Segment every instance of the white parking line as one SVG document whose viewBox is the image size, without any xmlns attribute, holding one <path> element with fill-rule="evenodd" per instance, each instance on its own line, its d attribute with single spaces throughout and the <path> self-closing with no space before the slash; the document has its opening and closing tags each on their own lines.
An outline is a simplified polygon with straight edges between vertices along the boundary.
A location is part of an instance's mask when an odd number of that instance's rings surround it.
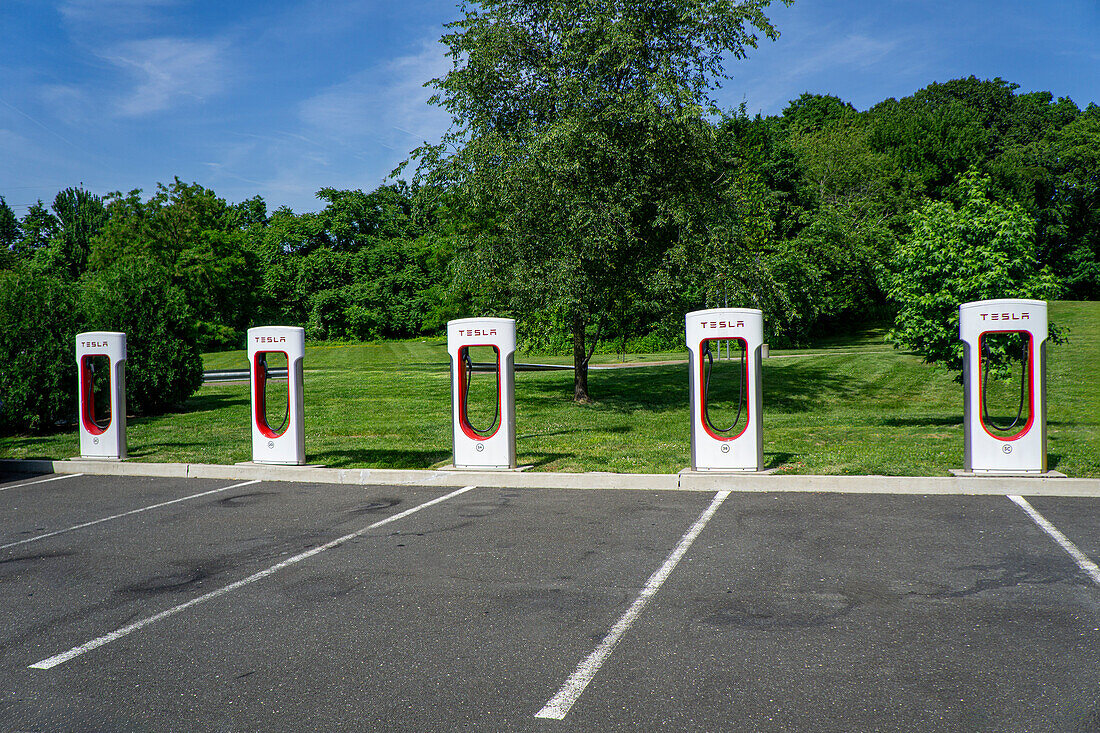
<svg viewBox="0 0 1100 733">
<path fill-rule="evenodd" d="M 649 600 L 653 597 L 715 513 L 731 492 L 721 490 L 715 496 L 709 507 L 702 513 L 690 529 L 682 537 L 679 543 L 663 564 L 649 579 L 634 602 L 615 624 L 594 651 L 580 663 L 574 672 L 557 693 L 534 717 L 538 718 L 562 720 L 572 707 L 608 657 L 617 643 L 638 617 Z"/>
<path fill-rule="evenodd" d="M 167 618 L 191 607 L 219 597 L 271 575 L 285 568 L 343 544 L 364 534 L 369 531 L 398 520 L 476 488 L 470 485 L 423 503 L 381 520 L 354 532 L 299 554 L 259 572 L 179 605 L 135 622 L 62 653 L 30 665 L 32 669 L 48 670 L 163 619 Z"/>
<path fill-rule="evenodd" d="M 1036 510 L 1022 496 L 1008 496 L 1009 499 L 1015 503 L 1032 518 L 1034 522 L 1062 547 L 1075 561 L 1078 565 L 1096 584 L 1100 586 L 1100 567 L 1081 551 L 1061 532 L 1055 527 Z"/>
<path fill-rule="evenodd" d="M 252 480 L 167 501 L 76 525 L 64 529 L 58 530 L 2 545 L 0 545 L 0 550 L 6 549 L 55 536 L 121 518 L 141 513 L 166 506 L 258 483 L 261 480 Z"/>
<path fill-rule="evenodd" d="M 47 482 L 61 480 L 74 477 L 83 476 L 83 473 L 75 473 L 73 474 L 64 474 L 53 476 L 47 478 L 29 481 L 24 483 L 0 487 L 0 491 L 4 491 L 8 490 Z"/>
</svg>

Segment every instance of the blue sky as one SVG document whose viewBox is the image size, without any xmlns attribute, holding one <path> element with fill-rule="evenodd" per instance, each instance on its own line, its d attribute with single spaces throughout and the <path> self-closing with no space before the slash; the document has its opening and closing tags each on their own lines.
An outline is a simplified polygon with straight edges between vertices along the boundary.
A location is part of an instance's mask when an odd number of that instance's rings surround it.
<svg viewBox="0 0 1100 733">
<path fill-rule="evenodd" d="M 147 195 L 174 176 L 200 183 L 232 202 L 261 194 L 271 210 L 286 204 L 298 212 L 320 208 L 314 193 L 322 187 L 373 189 L 420 141 L 436 141 L 450 122 L 445 114 L 425 103 L 429 93 L 421 84 L 449 68 L 439 39 L 443 23 L 458 17 L 455 0 L 0 0 L 0 192 L 20 216 L 39 197 L 49 203 L 59 189 L 80 184 L 98 193 L 139 188 Z M 1081 108 L 1100 101 L 1100 0 L 958 0 L 948 3 L 925 0 L 797 0 L 793 6 L 773 5 L 768 12 L 783 35 L 727 67 L 733 76 L 716 95 L 725 108 L 745 103 L 750 113 L 776 114 L 803 91 L 835 94 L 862 110 L 887 97 L 903 97 L 932 82 L 972 75 L 1016 82 L 1023 91 L 1047 91 L 1073 99 Z"/>
</svg>

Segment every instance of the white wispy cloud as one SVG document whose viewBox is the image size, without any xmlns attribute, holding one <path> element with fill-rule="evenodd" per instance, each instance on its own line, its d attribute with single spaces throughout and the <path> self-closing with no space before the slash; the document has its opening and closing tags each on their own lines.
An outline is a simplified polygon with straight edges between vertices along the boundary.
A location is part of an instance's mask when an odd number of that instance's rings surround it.
<svg viewBox="0 0 1100 733">
<path fill-rule="evenodd" d="M 730 101 L 745 99 L 750 110 L 776 114 L 792 99 L 807 91 L 817 91 L 822 81 L 839 77 L 850 79 L 889 72 L 897 76 L 910 68 L 914 39 L 897 36 L 880 36 L 861 30 L 844 31 L 832 25 L 818 28 L 793 27 L 775 46 L 763 47 L 749 57 L 749 61 L 731 67 L 735 82 L 727 85 L 722 97 Z"/>
<path fill-rule="evenodd" d="M 853 69 L 867 68 L 881 62 L 898 47 L 898 42 L 892 39 L 886 40 L 877 39 L 859 34 L 850 34 L 817 49 L 811 54 L 790 67 L 785 76 L 791 79 L 796 79 L 818 71 L 825 66 Z"/>
<path fill-rule="evenodd" d="M 424 141 L 437 142 L 451 122 L 448 113 L 426 103 L 433 90 L 422 87 L 426 81 L 446 73 L 450 63 L 443 48 L 433 38 L 416 44 L 413 52 L 364 68 L 302 100 L 297 107 L 297 126 L 277 132 L 243 135 L 233 144 L 223 144 L 218 155 L 205 165 L 213 175 L 225 180 L 257 179 L 256 171 L 264 170 L 259 192 L 271 201 L 287 201 L 297 210 L 317 209 L 316 191 L 324 187 L 371 190 L 384 183 L 389 173 Z"/>
<path fill-rule="evenodd" d="M 395 58 L 375 67 L 365 69 L 305 100 L 300 106 L 300 118 L 314 134 L 364 145 L 379 145 L 404 155 L 421 142 L 437 140 L 448 127 L 451 118 L 443 111 L 426 103 L 433 91 L 423 86 L 426 81 L 446 73 L 450 65 L 443 46 L 434 40 L 421 42 L 415 53 Z"/>
<path fill-rule="evenodd" d="M 94 106 L 86 91 L 77 86 L 69 84 L 46 84 L 37 88 L 37 97 L 54 118 L 70 125 L 80 124 L 87 120 L 93 113 Z"/>
<path fill-rule="evenodd" d="M 129 27 L 146 23 L 154 18 L 158 9 L 179 5 L 179 0 L 64 0 L 58 4 L 58 9 L 63 19 L 70 24 L 105 26 L 116 26 Z"/>
<path fill-rule="evenodd" d="M 225 57 L 227 44 L 221 41 L 165 37 L 130 41 L 120 44 L 100 54 L 107 60 L 132 76 L 134 83 L 132 88 L 118 99 L 115 112 L 122 116 L 140 116 L 166 110 L 182 102 L 201 100 L 224 91 L 230 80 L 230 65 Z"/>
</svg>

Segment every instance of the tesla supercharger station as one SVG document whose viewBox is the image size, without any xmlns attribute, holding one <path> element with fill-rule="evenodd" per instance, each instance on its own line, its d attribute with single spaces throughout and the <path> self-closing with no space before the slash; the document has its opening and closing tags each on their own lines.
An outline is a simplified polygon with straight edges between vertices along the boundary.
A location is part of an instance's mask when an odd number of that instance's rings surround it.
<svg viewBox="0 0 1100 733">
<path fill-rule="evenodd" d="M 125 460 L 127 454 L 126 425 L 125 366 L 127 355 L 126 333 L 116 332 L 88 332 L 79 334 L 75 338 L 79 391 L 78 418 L 81 458 Z M 105 370 L 108 376 L 106 396 L 97 393 L 97 381 L 95 371 Z M 96 410 L 97 401 L 106 409 Z"/>
<path fill-rule="evenodd" d="M 515 320 L 500 318 L 467 318 L 448 322 L 448 351 L 451 361 L 452 387 L 452 421 L 454 464 L 455 468 L 516 469 L 516 451 L 514 381 L 514 358 L 516 346 Z M 471 419 L 471 387 L 475 378 L 484 379 L 495 371 L 495 410 L 490 424 L 482 406 L 475 406 L 476 420 Z M 475 365 L 470 350 L 477 347 L 489 347 L 495 355 L 495 370 L 483 371 L 475 377 Z M 491 353 L 485 348 L 478 350 L 483 354 Z"/>
<path fill-rule="evenodd" d="M 1047 471 L 1046 426 L 1045 352 L 1048 331 L 1047 305 L 1044 301 L 1016 299 L 997 299 L 960 304 L 959 330 L 964 346 L 964 419 L 965 447 L 964 470 L 975 473 L 1043 473 Z M 991 415 L 988 406 L 990 379 L 990 353 L 993 348 L 1005 349 L 1020 360 L 1021 369 L 1019 404 L 1010 408 L 1006 414 Z"/>
<path fill-rule="evenodd" d="M 269 326 L 248 329 L 248 355 L 250 367 L 253 463 L 300 465 L 305 464 L 303 388 L 304 328 L 295 327 Z M 287 367 L 286 405 L 281 424 L 272 426 L 268 421 L 267 383 L 271 377 L 267 362 L 269 354 L 284 354 Z"/>
<path fill-rule="evenodd" d="M 761 411 L 762 397 L 761 364 L 763 340 L 762 311 L 755 309 L 721 308 L 691 312 L 686 315 L 686 331 L 689 359 L 691 414 L 691 469 L 699 471 L 763 471 L 763 451 Z M 713 383 L 714 361 L 721 347 L 726 347 L 727 353 L 738 353 L 740 357 L 734 378 L 740 382 L 737 386 L 722 384 L 723 396 L 737 395 L 738 403 L 733 420 L 724 409 L 724 420 L 712 414 L 711 398 L 718 390 L 718 385 Z"/>
</svg>

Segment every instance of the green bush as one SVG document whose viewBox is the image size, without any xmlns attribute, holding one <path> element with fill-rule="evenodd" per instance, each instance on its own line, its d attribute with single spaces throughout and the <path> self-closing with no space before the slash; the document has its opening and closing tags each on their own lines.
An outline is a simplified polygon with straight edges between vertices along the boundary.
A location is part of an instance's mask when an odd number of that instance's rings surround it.
<svg viewBox="0 0 1100 733">
<path fill-rule="evenodd" d="M 942 363 L 951 371 L 962 372 L 963 346 L 958 337 L 959 304 L 994 298 L 1027 298 L 1043 300 L 1055 299 L 1063 288 L 1049 269 L 1039 267 L 1034 234 L 1035 223 L 1017 203 L 1001 204 L 989 198 L 990 179 L 972 169 L 958 178 L 959 206 L 947 201 L 929 202 L 913 215 L 913 231 L 896 250 L 889 297 L 899 305 L 894 328 L 889 335 L 894 343 L 918 351 L 928 363 Z M 1051 322 L 1051 338 L 1054 343 L 1062 341 L 1061 331 Z"/>
<path fill-rule="evenodd" d="M 75 420 L 77 376 L 74 351 L 79 324 L 73 285 L 67 281 L 18 268 L 0 272 L 0 404 L 0 433 L 42 432 L 52 429 L 58 422 Z"/>
<path fill-rule="evenodd" d="M 106 269 L 87 273 L 80 282 L 80 306 L 88 331 L 121 331 L 127 333 L 127 407 L 132 414 L 160 414 L 180 405 L 202 384 L 202 358 L 195 344 L 194 319 L 183 290 L 172 284 L 168 270 L 154 261 L 135 257 L 120 260 Z"/>
<path fill-rule="evenodd" d="M 341 289 L 329 288 L 317 292 L 309 299 L 310 305 L 309 319 L 306 325 L 306 330 L 308 338 L 315 340 L 338 339 L 346 336 L 345 318 L 346 300 L 345 292 Z"/>
</svg>

